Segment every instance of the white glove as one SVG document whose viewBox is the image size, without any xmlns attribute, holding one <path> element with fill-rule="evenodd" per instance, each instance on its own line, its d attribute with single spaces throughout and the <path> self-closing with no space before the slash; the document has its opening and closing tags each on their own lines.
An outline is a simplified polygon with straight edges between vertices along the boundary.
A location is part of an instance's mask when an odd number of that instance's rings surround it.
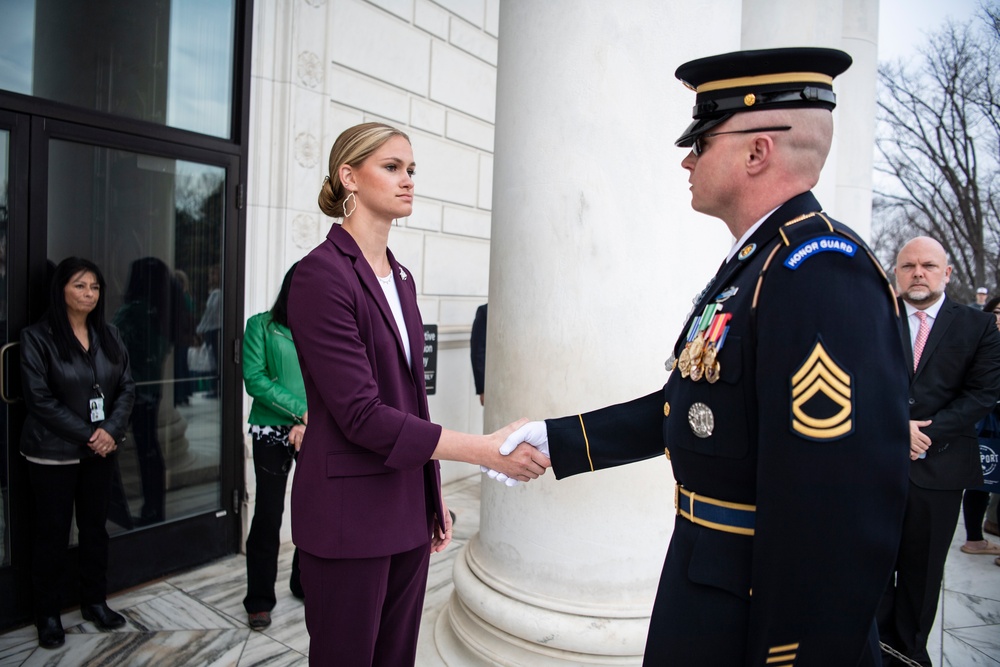
<svg viewBox="0 0 1000 667">
<path fill-rule="evenodd" d="M 487 474 L 490 478 L 503 483 L 509 487 L 515 486 L 520 483 L 518 480 L 510 478 L 505 474 L 481 465 L 480 467 L 482 472 Z"/>
<path fill-rule="evenodd" d="M 547 435 L 547 429 L 544 421 L 536 421 L 527 423 L 509 435 L 501 446 L 499 452 L 506 457 L 518 447 L 523 441 L 533 446 L 550 459 Z M 490 478 L 510 486 L 516 486 L 520 481 L 510 478 L 501 472 L 480 465 L 482 472 L 486 473 Z"/>
<path fill-rule="evenodd" d="M 548 458 L 550 458 L 547 434 L 547 429 L 544 421 L 533 421 L 525 424 L 509 435 L 501 446 L 499 451 L 502 455 L 507 456 L 516 449 L 519 444 L 525 442 L 533 446 Z"/>
</svg>

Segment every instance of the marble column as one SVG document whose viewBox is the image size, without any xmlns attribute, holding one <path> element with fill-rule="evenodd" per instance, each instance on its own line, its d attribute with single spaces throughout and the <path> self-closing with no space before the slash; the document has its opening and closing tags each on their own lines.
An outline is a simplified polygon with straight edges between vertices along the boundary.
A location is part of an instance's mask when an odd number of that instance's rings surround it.
<svg viewBox="0 0 1000 667">
<path fill-rule="evenodd" d="M 834 145 L 820 182 L 815 191 L 821 203 L 836 218 L 851 226 L 866 239 L 870 237 L 876 103 L 877 49 L 879 0 L 768 0 L 764 3 L 746 2 L 743 15 L 743 48 L 754 49 L 781 46 L 818 46 L 843 49 L 855 60 L 852 67 L 834 81 L 839 103 L 834 113 L 835 127 Z"/>
<path fill-rule="evenodd" d="M 679 164 L 686 152 L 672 144 L 689 122 L 694 95 L 673 78 L 674 69 L 686 60 L 741 48 L 742 4 L 737 0 L 678 3 L 632 0 L 627 5 L 581 0 L 505 0 L 501 3 L 488 338 L 486 427 L 491 430 L 521 416 L 537 419 L 571 414 L 629 400 L 659 389 L 668 377 L 663 366 L 695 295 L 713 274 L 733 240 L 722 223 L 691 211 L 686 175 Z M 661 457 L 643 463 L 558 481 L 550 474 L 531 484 L 508 488 L 483 478 L 480 531 L 457 557 L 454 573 L 455 593 L 435 626 L 435 644 L 446 665 L 640 665 L 656 584 L 673 525 L 673 480 L 668 460 Z"/>
</svg>

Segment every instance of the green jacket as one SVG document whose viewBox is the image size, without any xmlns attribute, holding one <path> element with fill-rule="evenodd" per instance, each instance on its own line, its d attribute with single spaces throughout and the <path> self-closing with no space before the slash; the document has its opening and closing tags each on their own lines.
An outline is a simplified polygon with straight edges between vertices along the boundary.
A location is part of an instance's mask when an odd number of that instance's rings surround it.
<svg viewBox="0 0 1000 667">
<path fill-rule="evenodd" d="M 289 329 L 272 321 L 269 311 L 252 316 L 247 323 L 242 347 L 244 381 L 247 392 L 254 399 L 248 421 L 253 425 L 289 425 L 300 423 L 307 408 L 304 385 L 294 343 Z"/>
</svg>

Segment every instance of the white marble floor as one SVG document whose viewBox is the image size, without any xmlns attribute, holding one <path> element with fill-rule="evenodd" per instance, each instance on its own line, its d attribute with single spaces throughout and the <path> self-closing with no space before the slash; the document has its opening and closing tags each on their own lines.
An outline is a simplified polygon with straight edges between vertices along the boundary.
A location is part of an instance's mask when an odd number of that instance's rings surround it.
<svg viewBox="0 0 1000 667">
<path fill-rule="evenodd" d="M 172 666 L 222 667 L 299 666 L 307 665 L 308 636 L 304 625 L 302 604 L 290 595 L 286 585 L 279 586 L 277 606 L 272 613 L 273 624 L 262 633 L 248 630 L 243 605 L 246 560 L 241 555 L 232 557 L 116 595 L 108 602 L 129 619 L 125 628 L 104 634 L 82 619 L 78 610 L 62 614 L 67 633 L 65 646 L 57 650 L 39 649 L 33 625 L 0 634 L 0 666 L 43 665 L 51 667 Z M 947 566 L 941 612 L 930 644 L 935 663 L 944 667 L 1000 666 L 1000 570 L 991 557 L 965 555 L 958 549 L 965 535 L 960 526 Z M 446 500 L 457 516 L 455 543 L 445 552 L 432 558 L 417 663 L 418 667 L 445 667 L 434 646 L 433 625 L 452 592 L 451 572 L 460 547 L 479 530 L 479 475 L 446 485 Z M 287 582 L 292 550 L 286 544 L 280 555 L 279 582 Z"/>
</svg>

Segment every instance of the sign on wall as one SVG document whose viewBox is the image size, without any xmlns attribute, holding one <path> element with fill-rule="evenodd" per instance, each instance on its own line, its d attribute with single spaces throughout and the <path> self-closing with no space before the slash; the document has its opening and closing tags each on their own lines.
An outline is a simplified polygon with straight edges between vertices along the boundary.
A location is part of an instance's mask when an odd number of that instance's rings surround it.
<svg viewBox="0 0 1000 667">
<path fill-rule="evenodd" d="M 435 394 L 436 384 L 436 374 L 438 339 L 438 329 L 437 325 L 425 325 L 423 326 L 424 332 L 423 363 L 427 395 L 431 395 Z"/>
</svg>

